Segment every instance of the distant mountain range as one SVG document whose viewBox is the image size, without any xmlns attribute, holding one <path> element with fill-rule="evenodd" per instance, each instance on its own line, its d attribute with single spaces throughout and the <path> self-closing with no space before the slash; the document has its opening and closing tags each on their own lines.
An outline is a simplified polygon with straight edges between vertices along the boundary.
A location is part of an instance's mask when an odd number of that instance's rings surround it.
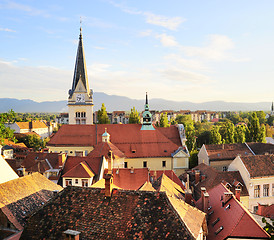
<svg viewBox="0 0 274 240">
<path fill-rule="evenodd" d="M 198 110 L 225 111 L 257 111 L 261 110 L 266 111 L 270 111 L 271 106 L 271 102 L 244 103 L 238 102 L 213 101 L 200 103 L 196 103 L 184 101 L 183 102 L 173 101 L 162 99 L 155 99 L 149 99 L 149 105 L 151 110 L 189 110 L 193 111 Z M 12 109 L 16 112 L 67 112 L 67 100 L 61 101 L 53 101 L 37 102 L 28 99 L 20 100 L 12 98 L 0 98 L 0 112 L 6 112 Z M 138 111 L 142 111 L 144 108 L 144 104 L 145 100 L 140 100 L 132 99 L 125 97 L 114 95 L 108 95 L 99 91 L 94 94 L 94 111 L 95 111 L 101 108 L 102 103 L 104 103 L 107 109 L 107 111 L 111 112 L 117 110 L 121 110 L 130 111 L 131 107 L 135 107 Z"/>
</svg>

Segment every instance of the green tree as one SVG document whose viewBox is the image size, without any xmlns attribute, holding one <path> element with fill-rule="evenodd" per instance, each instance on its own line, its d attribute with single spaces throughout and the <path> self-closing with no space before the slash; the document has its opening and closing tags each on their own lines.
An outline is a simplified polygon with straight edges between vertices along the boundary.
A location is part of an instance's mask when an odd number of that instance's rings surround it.
<svg viewBox="0 0 274 240">
<path fill-rule="evenodd" d="M 222 137 L 222 142 L 227 144 L 234 143 L 234 124 L 230 121 L 226 121 L 224 124 L 223 122 L 219 130 L 219 131 Z"/>
<path fill-rule="evenodd" d="M 19 141 L 24 143 L 28 148 L 32 148 L 36 151 L 40 150 L 45 147 L 45 142 L 44 140 L 39 138 L 38 136 L 34 134 L 31 134 L 24 137 L 25 138 L 18 139 Z"/>
<path fill-rule="evenodd" d="M 213 126 L 210 132 L 210 143 L 213 144 L 221 144 L 222 142 L 222 138 L 220 133 L 219 132 L 219 126 Z"/>
<path fill-rule="evenodd" d="M 198 151 L 196 150 L 192 150 L 194 151 L 190 152 L 189 163 L 189 169 L 190 169 L 198 165 Z"/>
<path fill-rule="evenodd" d="M 266 115 L 264 111 L 257 111 L 256 113 L 259 120 L 260 125 L 263 124 L 267 123 L 266 122 Z"/>
<path fill-rule="evenodd" d="M 13 110 L 8 111 L 10 112 L 0 114 L 0 144 L 2 143 L 4 139 L 7 139 L 16 142 L 16 139 L 14 137 L 14 130 L 10 129 L 10 128 L 5 126 L 4 124 L 14 122 L 15 116 L 15 114 Z"/>
<path fill-rule="evenodd" d="M 183 124 L 185 126 L 190 123 L 193 123 L 191 116 L 192 115 L 182 115 L 180 114 L 176 116 L 176 119 L 175 119 L 178 124 Z"/>
<path fill-rule="evenodd" d="M 189 152 L 193 152 L 191 151 L 195 150 L 196 144 L 196 140 L 195 131 L 193 123 L 189 124 L 188 123 L 185 127 L 186 139 L 187 139 L 186 144 Z"/>
<path fill-rule="evenodd" d="M 244 143 L 246 140 L 246 132 L 247 130 L 245 125 L 243 124 L 238 125 L 235 129 L 234 134 L 234 138 L 236 143 Z"/>
<path fill-rule="evenodd" d="M 258 142 L 266 143 L 266 138 L 265 140 L 266 136 L 266 129 L 264 124 L 262 124 L 260 128 L 258 139 Z"/>
<path fill-rule="evenodd" d="M 250 118 L 250 121 L 248 125 L 249 130 L 250 134 L 249 138 L 251 139 L 248 139 L 252 142 L 258 142 L 260 133 L 260 125 L 259 120 L 257 116 L 256 112 L 253 112 Z"/>
<path fill-rule="evenodd" d="M 110 121 L 107 114 L 106 108 L 104 103 L 102 103 L 102 106 L 100 110 L 98 110 L 98 124 L 106 124 L 110 123 Z"/>
<path fill-rule="evenodd" d="M 160 118 L 160 127 L 169 127 L 170 126 L 168 122 L 168 120 L 167 113 L 163 114 L 164 113 L 161 113 Z"/>
<path fill-rule="evenodd" d="M 129 117 L 129 123 L 132 124 L 140 123 L 140 117 L 138 112 L 135 108 L 134 106 L 131 110 Z"/>
</svg>

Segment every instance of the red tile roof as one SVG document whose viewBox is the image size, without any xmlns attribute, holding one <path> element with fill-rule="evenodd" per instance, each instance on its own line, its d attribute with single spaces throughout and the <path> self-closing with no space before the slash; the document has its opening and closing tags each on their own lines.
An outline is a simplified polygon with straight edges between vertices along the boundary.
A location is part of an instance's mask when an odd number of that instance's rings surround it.
<svg viewBox="0 0 274 240">
<path fill-rule="evenodd" d="M 274 155 L 272 154 L 270 155 L 262 155 L 250 156 L 240 157 L 243 163 L 247 169 L 250 175 L 250 177 L 274 176 Z"/>
<path fill-rule="evenodd" d="M 221 183 L 228 183 L 233 187 L 230 189 L 234 194 L 235 192 L 236 183 L 240 182 L 242 184 L 241 193 L 242 196 L 249 196 L 248 191 L 242 178 L 239 171 L 224 171 L 226 172 L 216 170 L 216 169 L 203 163 L 202 163 L 192 169 L 195 170 L 199 170 L 200 172 L 200 180 L 198 184 L 195 184 L 195 172 L 189 171 L 180 176 L 180 178 L 184 180 L 186 183 L 187 174 L 189 174 L 190 182 L 193 185 L 194 189 L 194 196 L 195 200 L 199 199 L 201 195 L 201 187 L 206 187 L 207 191 L 208 190 L 220 184 Z M 203 176 L 204 174 L 205 178 L 203 181 L 201 178 L 202 174 Z"/>
<path fill-rule="evenodd" d="M 68 156 L 64 165 L 64 167 L 62 171 L 62 176 L 81 163 L 85 161 L 85 162 L 89 168 L 90 169 L 91 169 L 94 174 L 98 176 L 99 172 L 101 168 L 102 161 L 102 157 L 84 157 L 72 156 Z"/>
<path fill-rule="evenodd" d="M 34 121 L 30 122 L 16 122 L 16 123 L 19 127 L 21 129 L 27 129 L 42 128 L 48 128 L 46 124 L 42 121 Z"/>
<path fill-rule="evenodd" d="M 169 127 L 171 132 L 158 128 L 152 131 L 141 131 L 141 124 L 98 124 L 96 125 L 63 125 L 59 130 L 52 138 L 47 145 L 50 146 L 94 146 L 102 141 L 102 135 L 105 131 L 105 127 L 110 135 L 110 140 L 120 151 L 124 153 L 127 158 L 154 157 L 168 157 L 181 146 L 179 136 L 179 134 L 174 130 L 178 128 Z M 136 150 L 134 153 L 131 149 L 133 145 Z M 175 132 L 177 136 L 174 136 Z"/>
<path fill-rule="evenodd" d="M 245 156 L 248 155 L 254 155 L 246 145 L 245 143 L 236 143 L 234 144 L 215 144 L 205 145 L 206 150 L 208 154 L 210 161 L 214 161 L 214 160 L 218 161 L 223 160 L 234 160 L 237 155 Z"/>
<path fill-rule="evenodd" d="M 76 230 L 80 232 L 80 239 L 182 239 L 186 240 L 195 238 L 189 231 L 164 192 L 133 191 L 119 190 L 115 189 L 112 191 L 111 198 L 105 198 L 104 190 L 94 188 L 66 187 L 57 197 L 30 217 L 28 224 L 22 234 L 21 239 L 62 239 L 62 232 L 68 229 Z"/>
<path fill-rule="evenodd" d="M 57 190 L 60 191 L 62 187 L 53 183 L 42 175 L 38 173 L 35 173 L 30 175 L 13 180 L 0 184 L 0 206 L 1 210 L 6 216 L 9 220 L 18 230 L 22 230 L 26 222 L 26 217 L 34 211 L 41 207 L 46 202 L 52 198 L 54 194 L 53 191 Z"/>
<path fill-rule="evenodd" d="M 270 154 L 274 154 L 274 145 L 269 143 L 260 143 L 250 142 L 252 143 L 247 143 L 248 145 L 256 155 Z"/>
<path fill-rule="evenodd" d="M 144 168 L 132 169 L 123 168 L 121 169 L 113 169 L 113 183 L 117 186 L 125 190 L 138 190 L 145 182 L 149 180 L 149 172 L 148 168 Z"/>
<path fill-rule="evenodd" d="M 222 206 L 221 195 L 225 200 L 224 193 L 229 191 L 223 184 L 219 184 L 213 188 L 208 191 L 209 197 L 209 205 L 211 208 L 208 212 L 214 212 L 208 216 L 208 239 L 213 240 L 225 239 L 230 237 L 241 238 L 254 238 L 269 239 L 270 237 L 260 226 L 257 222 L 245 207 L 237 200 L 233 194 L 231 198 Z M 202 210 L 202 200 L 201 197 L 197 203 L 198 208 Z M 224 228 L 217 234 L 216 234 L 219 228 L 222 227 Z M 215 224 L 213 224 L 218 217 L 219 221 Z"/>
<path fill-rule="evenodd" d="M 95 175 L 92 170 L 85 161 L 81 162 L 79 164 L 75 166 L 64 174 L 61 176 L 64 177 L 83 178 L 91 178 L 95 176 Z"/>
<path fill-rule="evenodd" d="M 44 173 L 45 171 L 50 169 L 50 165 L 53 169 L 59 169 L 59 164 L 58 157 L 59 153 L 32 152 L 28 152 L 24 155 L 26 156 L 22 163 L 21 162 L 21 166 L 24 166 L 26 169 L 26 171 L 33 172 L 38 172 L 38 168 L 40 173 Z"/>
<path fill-rule="evenodd" d="M 88 157 L 100 157 L 105 156 L 103 157 L 108 158 L 108 154 L 110 150 L 112 151 L 114 155 L 114 159 L 119 158 L 123 158 L 125 157 L 124 153 L 121 152 L 113 143 L 109 142 L 101 142 L 95 145 L 93 150 L 88 154 Z"/>
<path fill-rule="evenodd" d="M 155 171 L 150 171 L 150 176 L 155 176 L 155 172 L 156 174 L 156 179 L 157 179 L 163 174 L 164 174 L 177 184 L 178 184 L 184 191 L 185 187 L 182 182 L 176 175 L 173 170 L 167 170 L 161 171 L 163 170 L 159 170 Z"/>
</svg>

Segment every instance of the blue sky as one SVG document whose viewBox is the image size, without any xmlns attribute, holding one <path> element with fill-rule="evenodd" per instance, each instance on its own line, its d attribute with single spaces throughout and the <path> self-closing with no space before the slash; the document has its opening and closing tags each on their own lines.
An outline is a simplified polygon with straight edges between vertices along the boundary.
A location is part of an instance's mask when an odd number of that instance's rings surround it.
<svg viewBox="0 0 274 240">
<path fill-rule="evenodd" d="M 238 102 L 274 101 L 274 1 L 236 0 L 227 1 L 215 0 L 208 1 L 200 0 L 193 1 L 181 0 L 146 0 L 130 1 L 108 0 L 50 0 L 44 1 L 30 0 L 12 1 L 0 0 L 0 98 L 6 97 L 39 101 L 66 100 L 71 87 L 79 34 L 80 18 L 82 18 L 83 38 L 90 87 L 96 92 L 103 92 L 143 100 L 147 90 L 150 98 L 162 98 L 170 100 L 200 102 L 219 100 Z"/>
</svg>

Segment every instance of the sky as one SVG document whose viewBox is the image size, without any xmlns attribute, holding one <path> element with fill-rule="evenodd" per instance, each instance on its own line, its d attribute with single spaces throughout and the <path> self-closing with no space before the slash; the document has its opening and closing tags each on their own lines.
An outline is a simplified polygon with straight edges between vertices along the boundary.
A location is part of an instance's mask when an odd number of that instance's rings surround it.
<svg viewBox="0 0 274 240">
<path fill-rule="evenodd" d="M 45 101 L 68 100 L 68 91 L 71 87 L 78 43 L 80 23 L 81 18 L 84 48 L 90 88 L 95 92 L 103 92 L 110 95 L 118 95 L 143 100 L 147 91 L 150 98 L 160 98 L 177 101 L 203 102 L 220 100 L 232 102 L 273 102 L 274 95 L 274 0 L 232 0 L 228 1 L 214 0 L 140 0 L 136 1 L 108 0 L 49 0 L 45 1 L 29 0 L 0 0 L 0 98 L 32 99 L 39 102 Z"/>
</svg>

